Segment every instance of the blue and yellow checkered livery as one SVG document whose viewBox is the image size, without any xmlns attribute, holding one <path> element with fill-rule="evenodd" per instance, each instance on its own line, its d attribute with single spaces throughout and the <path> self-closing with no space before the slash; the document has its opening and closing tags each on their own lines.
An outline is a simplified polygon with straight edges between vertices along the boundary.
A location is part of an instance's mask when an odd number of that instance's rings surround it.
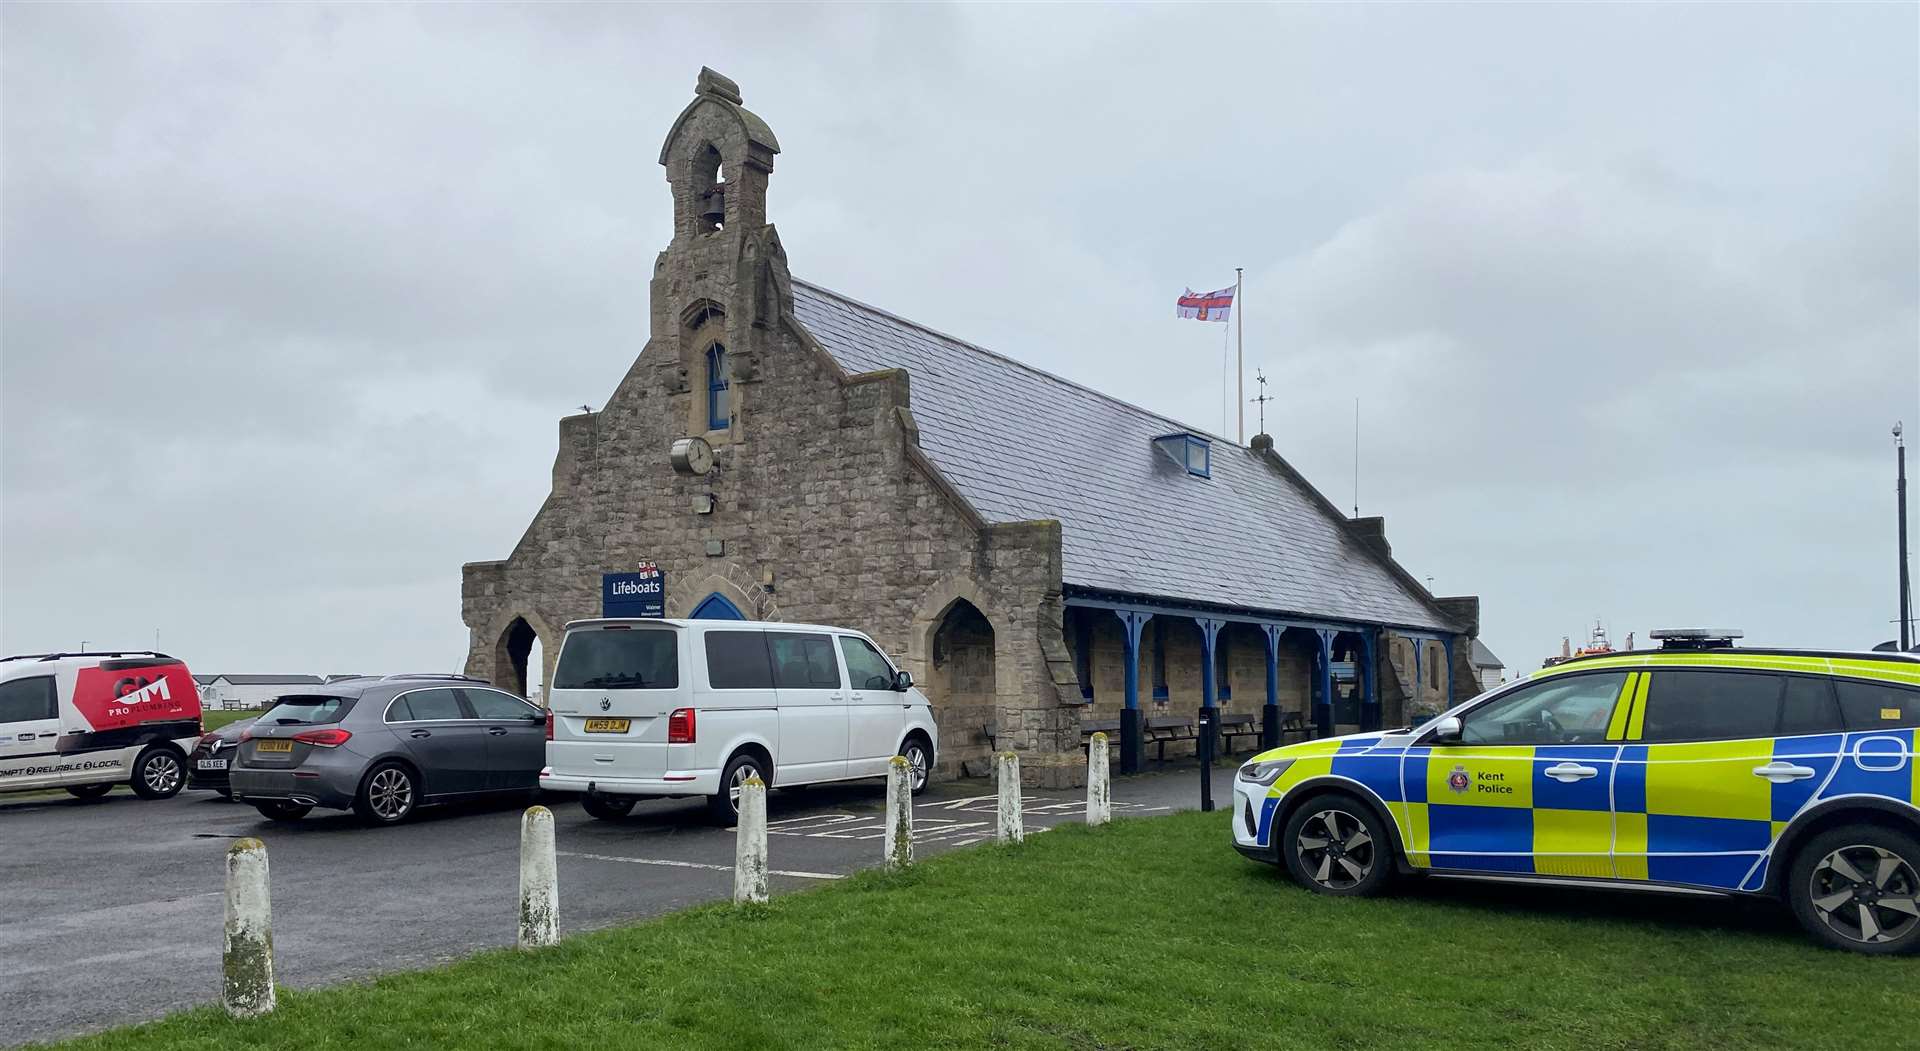
<svg viewBox="0 0 1920 1051">
<path fill-rule="evenodd" d="M 1697 668 L 1784 672 L 1920 688 L 1920 663 L 1742 652 L 1652 652 L 1581 661 L 1538 672 L 1529 682 L 1575 672 L 1605 672 L 1620 684 L 1610 711 L 1603 710 L 1604 740 L 1573 744 L 1414 744 L 1407 734 L 1365 734 L 1282 747 L 1255 758 L 1294 760 L 1261 798 L 1243 801 L 1254 842 L 1270 848 L 1276 819 L 1289 792 L 1302 785 L 1364 789 L 1394 821 L 1406 859 L 1412 867 L 1454 871 L 1647 881 L 1740 892 L 1765 890 L 1774 849 L 1795 819 L 1830 801 L 1865 797 L 1920 816 L 1920 692 L 1898 691 L 1909 700 L 1877 712 L 1889 728 L 1850 723 L 1845 731 L 1734 740 L 1646 742 L 1648 686 L 1661 669 Z"/>
</svg>

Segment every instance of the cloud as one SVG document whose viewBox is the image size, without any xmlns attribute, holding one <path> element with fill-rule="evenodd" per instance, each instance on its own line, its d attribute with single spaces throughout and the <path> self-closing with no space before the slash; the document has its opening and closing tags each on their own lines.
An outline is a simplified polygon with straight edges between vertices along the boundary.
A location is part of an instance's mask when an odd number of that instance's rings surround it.
<svg viewBox="0 0 1920 1051">
<path fill-rule="evenodd" d="M 1529 665 L 1596 613 L 1627 630 L 1680 620 L 1733 621 L 1769 641 L 1858 644 L 1886 631 L 1891 605 L 1886 426 L 1920 419 L 1914 35 L 1912 8 L 1215 8 L 1202 31 L 1186 8 L 564 6 L 453 8 L 12 5 L 0 11 L 0 649 L 163 641 L 211 670 L 372 670 L 458 666 L 467 642 L 458 618 L 459 563 L 507 554 L 545 494 L 559 414 L 604 400 L 646 340 L 648 275 L 671 221 L 656 149 L 703 63 L 732 75 L 783 142 L 769 204 L 797 274 L 1210 430 L 1221 424 L 1222 329 L 1172 320 L 1170 297 L 1246 269 L 1247 360 L 1275 380 L 1268 420 L 1282 450 L 1343 506 L 1351 501 L 1353 397 L 1362 399 L 1361 510 L 1387 513 L 1396 552 L 1441 591 L 1481 594 L 1488 642 L 1515 666 Z"/>
</svg>

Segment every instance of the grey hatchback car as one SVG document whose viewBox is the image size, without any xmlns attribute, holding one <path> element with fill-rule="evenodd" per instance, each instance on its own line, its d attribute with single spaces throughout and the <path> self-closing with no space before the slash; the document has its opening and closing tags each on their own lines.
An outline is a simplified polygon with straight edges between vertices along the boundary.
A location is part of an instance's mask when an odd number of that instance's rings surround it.
<svg viewBox="0 0 1920 1051">
<path fill-rule="evenodd" d="M 362 819 L 375 824 L 398 824 L 421 805 L 486 794 L 535 791 L 545 754 L 546 712 L 483 681 L 462 676 L 414 674 L 340 680 L 304 694 L 283 696 L 243 733 L 229 774 L 233 799 L 253 804 L 266 818 L 296 820 L 316 807 L 354 810 Z"/>
</svg>

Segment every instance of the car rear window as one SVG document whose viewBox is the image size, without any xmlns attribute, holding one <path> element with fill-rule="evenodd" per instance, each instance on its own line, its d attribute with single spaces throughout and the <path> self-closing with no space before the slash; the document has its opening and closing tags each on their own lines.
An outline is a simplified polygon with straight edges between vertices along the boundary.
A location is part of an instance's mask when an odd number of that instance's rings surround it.
<svg viewBox="0 0 1920 1051">
<path fill-rule="evenodd" d="M 1906 728 L 1920 726 L 1920 690 L 1895 685 L 1841 679 L 1835 685 L 1847 729 L 1854 731 Z"/>
<path fill-rule="evenodd" d="M 669 689 L 678 687 L 678 636 L 674 631 L 650 629 L 591 629 L 570 633 L 565 640 L 554 675 L 553 689 Z"/>
<path fill-rule="evenodd" d="M 312 725 L 336 723 L 353 707 L 354 699 L 335 696 L 303 696 L 299 697 L 283 697 L 259 718 L 261 725 Z"/>
</svg>

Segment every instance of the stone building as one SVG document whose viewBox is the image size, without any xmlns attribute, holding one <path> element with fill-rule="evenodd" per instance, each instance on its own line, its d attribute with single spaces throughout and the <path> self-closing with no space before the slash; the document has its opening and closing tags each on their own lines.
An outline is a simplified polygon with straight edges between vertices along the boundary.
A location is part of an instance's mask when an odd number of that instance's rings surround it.
<svg viewBox="0 0 1920 1051">
<path fill-rule="evenodd" d="M 778 141 L 729 80 L 706 69 L 659 153 L 674 209 L 674 235 L 651 275 L 650 339 L 601 410 L 561 419 L 551 493 L 508 558 L 464 566 L 463 617 L 472 634 L 467 671 L 524 690 L 531 642 L 541 641 L 547 679 L 567 621 L 601 615 L 602 576 L 653 562 L 665 578 L 665 614 L 847 624 L 867 631 L 909 669 L 936 704 L 944 775 L 982 773 L 991 729 L 1000 747 L 1018 750 L 1031 783 L 1059 787 L 1082 781 L 1081 722 L 1124 716 L 1132 742 L 1142 715 L 1190 715 L 1211 692 L 1227 712 L 1257 715 L 1274 731 L 1290 711 L 1323 730 L 1371 728 L 1476 692 L 1468 646 L 1478 631 L 1476 598 L 1435 598 L 1393 560 L 1380 518 L 1348 519 L 1278 455 L 1264 434 L 1245 448 L 790 276 L 785 249 L 766 211 Z M 716 467 L 702 476 L 675 471 L 668 448 L 690 434 L 711 443 Z"/>
</svg>

